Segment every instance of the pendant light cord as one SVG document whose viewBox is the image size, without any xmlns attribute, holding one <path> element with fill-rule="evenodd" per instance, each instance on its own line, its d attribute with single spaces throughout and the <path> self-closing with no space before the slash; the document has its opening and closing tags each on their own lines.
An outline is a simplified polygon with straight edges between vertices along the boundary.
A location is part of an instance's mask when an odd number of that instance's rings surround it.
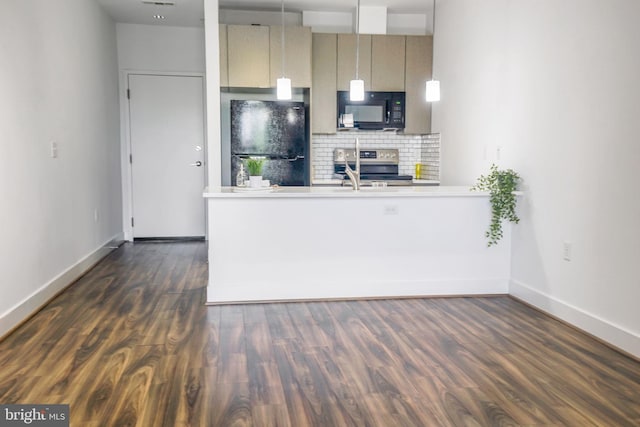
<svg viewBox="0 0 640 427">
<path fill-rule="evenodd" d="M 282 62 L 282 76 L 284 79 L 285 75 L 285 35 L 284 33 L 285 29 L 284 8 L 284 0 L 282 0 L 281 3 L 281 38 L 282 56 L 281 60 Z"/>
<path fill-rule="evenodd" d="M 436 4 L 436 0 L 433 0 L 432 21 L 432 53 L 431 51 L 432 57 L 432 71 L 431 80 L 434 80 L 433 76 L 434 74 L 433 70 L 434 70 L 433 62 L 435 57 L 434 52 L 435 42 L 434 44 L 435 38 L 435 24 Z"/>
<path fill-rule="evenodd" d="M 358 80 L 359 74 L 359 42 L 360 38 L 359 27 L 359 18 L 360 0 L 357 1 L 356 20 L 356 71 L 355 80 Z"/>
<path fill-rule="evenodd" d="M 435 35 L 435 22 L 436 4 L 436 0 L 433 0 L 433 4 L 432 19 L 432 37 L 436 36 Z"/>
</svg>

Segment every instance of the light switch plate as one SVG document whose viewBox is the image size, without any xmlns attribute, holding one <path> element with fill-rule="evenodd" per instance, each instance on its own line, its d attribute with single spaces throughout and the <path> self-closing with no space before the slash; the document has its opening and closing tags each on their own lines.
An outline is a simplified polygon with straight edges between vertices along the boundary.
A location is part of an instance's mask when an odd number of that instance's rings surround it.
<svg viewBox="0 0 640 427">
<path fill-rule="evenodd" d="M 399 211 L 399 209 L 398 205 L 385 205 L 384 208 L 384 214 L 387 215 L 398 215 Z"/>
<path fill-rule="evenodd" d="M 572 246 L 571 242 L 567 241 L 564 241 L 563 244 L 563 259 L 566 261 L 571 261 L 571 254 Z"/>
</svg>

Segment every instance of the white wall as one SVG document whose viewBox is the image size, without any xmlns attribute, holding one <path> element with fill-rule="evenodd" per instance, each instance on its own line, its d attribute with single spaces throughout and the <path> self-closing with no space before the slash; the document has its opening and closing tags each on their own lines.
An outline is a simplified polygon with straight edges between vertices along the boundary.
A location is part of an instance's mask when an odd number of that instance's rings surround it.
<svg viewBox="0 0 640 427">
<path fill-rule="evenodd" d="M 118 59 L 120 70 L 180 72 L 193 72 L 204 73 L 205 69 L 204 28 L 178 27 L 117 23 Z"/>
<path fill-rule="evenodd" d="M 490 215 L 487 194 L 471 193 L 467 188 L 397 188 L 392 191 L 366 191 L 354 192 L 348 188 L 313 188 L 297 189 L 288 187 L 275 194 L 215 193 L 209 199 L 209 283 L 206 300 L 213 302 L 355 298 L 442 295 L 506 294 L 509 285 L 511 251 L 509 238 L 488 250 L 483 231 Z M 383 235 L 372 234 L 370 230 L 385 230 Z M 504 229 L 506 237 L 510 236 L 511 226 Z M 348 249 L 342 242 L 347 239 L 349 243 Z M 269 223 L 268 228 L 258 224 Z"/>
<path fill-rule="evenodd" d="M 241 25 L 250 25 L 254 24 L 261 25 L 281 25 L 282 21 L 282 16 L 280 11 L 259 11 L 245 10 L 223 9 L 219 9 L 218 14 L 218 22 L 222 24 Z M 286 26 L 298 26 L 302 25 L 302 13 L 296 12 L 286 12 L 284 17 Z"/>
<path fill-rule="evenodd" d="M 442 83 L 442 100 L 433 110 L 434 131 L 442 132 L 442 184 L 471 184 L 495 160 L 503 167 L 512 167 L 522 175 L 525 195 L 519 210 L 522 222 L 513 228 L 513 256 L 511 293 L 594 334 L 635 355 L 640 357 L 640 263 L 640 202 L 637 172 L 640 161 L 640 81 L 639 28 L 640 3 L 633 0 L 615 0 L 604 2 L 593 0 L 485 0 L 450 0 L 438 2 L 435 43 L 435 75 Z M 563 241 L 572 242 L 572 261 L 563 260 Z M 499 146 L 501 159 L 496 159 Z"/>
<path fill-rule="evenodd" d="M 120 150 L 117 88 L 118 84 L 115 25 L 95 2 L 83 0 L 23 0 L 3 3 L 0 21 L 0 218 L 3 242 L 0 248 L 0 336 L 22 320 L 102 253 L 100 249 L 105 243 L 121 234 Z M 58 158 L 50 158 L 50 141 L 58 142 Z"/>
<path fill-rule="evenodd" d="M 221 185 L 222 144 L 221 141 L 221 107 L 220 87 L 219 26 L 219 7 L 218 0 L 204 0 L 205 24 L 205 44 L 207 95 L 206 93 L 207 105 L 207 137 L 208 157 L 207 172 L 209 188 L 218 187 Z"/>
</svg>

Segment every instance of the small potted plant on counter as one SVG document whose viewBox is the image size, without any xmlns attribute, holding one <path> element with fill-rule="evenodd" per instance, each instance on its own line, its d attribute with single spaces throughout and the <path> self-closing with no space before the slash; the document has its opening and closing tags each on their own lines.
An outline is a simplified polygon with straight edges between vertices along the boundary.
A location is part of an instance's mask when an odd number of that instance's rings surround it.
<svg viewBox="0 0 640 427">
<path fill-rule="evenodd" d="M 493 164 L 490 169 L 490 173 L 486 176 L 481 175 L 478 179 L 477 184 L 470 189 L 473 191 L 487 191 L 490 193 L 491 213 L 492 214 L 491 223 L 486 233 L 488 240 L 488 246 L 496 245 L 503 235 L 502 228 L 502 219 L 507 220 L 517 224 L 519 219 L 515 212 L 517 199 L 515 193 L 520 178 L 517 173 L 510 169 L 504 170 L 498 170 L 497 166 Z"/>
<path fill-rule="evenodd" d="M 261 157 L 251 157 L 247 159 L 247 167 L 249 174 L 249 186 L 252 188 L 257 188 L 262 187 L 262 172 L 263 164 L 265 159 Z"/>
</svg>

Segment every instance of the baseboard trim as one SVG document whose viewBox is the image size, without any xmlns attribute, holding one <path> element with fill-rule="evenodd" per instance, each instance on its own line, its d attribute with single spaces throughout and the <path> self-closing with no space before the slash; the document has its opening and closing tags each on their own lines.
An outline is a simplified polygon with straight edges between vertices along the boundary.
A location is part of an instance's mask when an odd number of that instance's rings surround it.
<svg viewBox="0 0 640 427">
<path fill-rule="evenodd" d="M 210 306 L 243 305 L 261 305 L 287 303 L 306 303 L 329 302 L 369 301 L 394 300 L 425 299 L 445 299 L 468 298 L 484 298 L 509 297 L 509 294 L 456 294 L 446 295 L 423 295 L 401 296 L 360 297 L 342 298 L 327 298 L 305 299 L 298 299 L 294 300 L 290 299 L 282 300 L 263 300 L 241 301 L 206 302 L 205 305 Z"/>
<path fill-rule="evenodd" d="M 121 245 L 124 241 L 124 233 L 119 233 L 107 241 L 72 265 L 60 274 L 45 284 L 22 301 L 0 316 L 0 341 L 2 340 L 39 311 L 51 300 L 81 277 L 106 256 Z"/>
<path fill-rule="evenodd" d="M 179 237 L 138 237 L 133 239 L 134 243 L 169 243 L 176 242 L 174 243 L 193 242 L 200 242 L 205 241 L 205 236 L 181 236 Z"/>
<path fill-rule="evenodd" d="M 461 279 L 422 281 L 406 281 L 401 280 L 392 282 L 352 281 L 346 287 L 344 282 L 329 282 L 315 283 L 310 281 L 303 286 L 291 281 L 251 283 L 224 283 L 211 275 L 208 282 L 216 285 L 209 285 L 207 291 L 207 303 L 219 304 L 230 303 L 244 303 L 274 301 L 305 301 L 335 299 L 339 300 L 352 299 L 433 297 L 438 296 L 499 294 L 508 295 L 509 280 L 505 278 L 492 278 L 473 280 Z"/>
<path fill-rule="evenodd" d="M 509 294 L 516 299 L 537 309 L 590 335 L 617 350 L 635 359 L 640 361 L 640 336 L 633 332 L 549 295 L 516 280 L 510 280 Z"/>
</svg>

